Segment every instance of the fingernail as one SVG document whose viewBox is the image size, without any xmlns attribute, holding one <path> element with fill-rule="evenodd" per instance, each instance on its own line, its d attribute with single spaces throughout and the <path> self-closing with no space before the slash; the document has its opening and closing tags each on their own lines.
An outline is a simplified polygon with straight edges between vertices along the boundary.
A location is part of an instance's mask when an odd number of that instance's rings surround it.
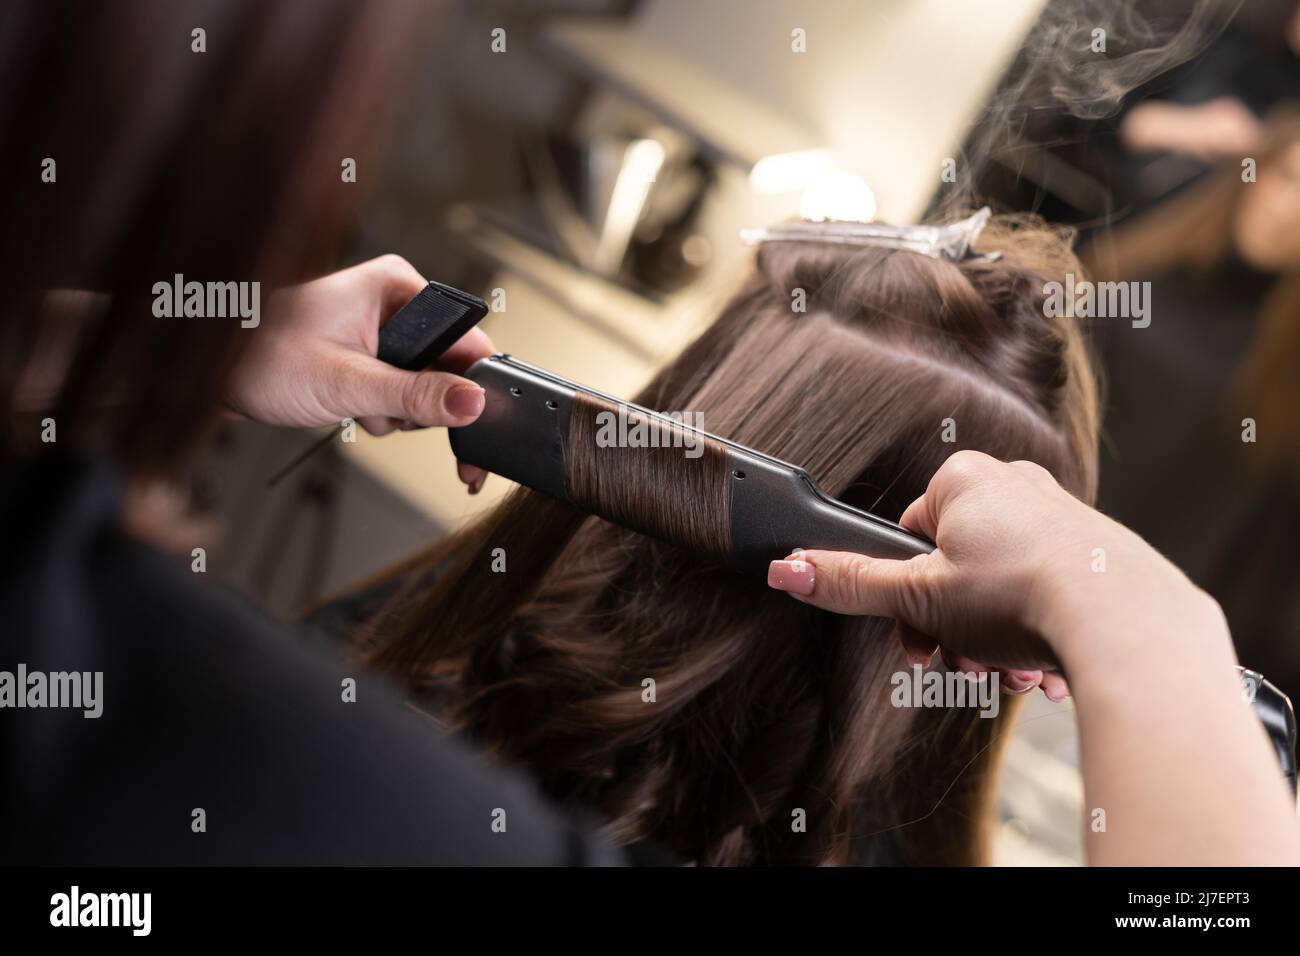
<svg viewBox="0 0 1300 956">
<path fill-rule="evenodd" d="M 450 415 L 457 418 L 477 418 L 482 412 L 485 406 L 485 393 L 483 389 L 475 385 L 465 384 L 452 387 L 444 396 L 444 409 Z"/>
<path fill-rule="evenodd" d="M 813 566 L 805 560 L 782 560 L 770 562 L 768 577 L 768 585 L 775 589 L 804 596 L 812 595 L 815 583 L 815 575 Z"/>
<path fill-rule="evenodd" d="M 906 658 L 911 666 L 915 667 L 928 668 L 934 656 L 934 653 L 926 654 L 910 651 L 905 651 Z"/>
<path fill-rule="evenodd" d="M 1025 693 L 1039 684 L 1040 679 L 1036 673 L 1020 671 L 1010 671 L 1004 677 L 1003 681 L 1004 689 L 1013 694 Z"/>
<path fill-rule="evenodd" d="M 1044 693 L 1047 698 L 1053 702 L 1059 703 L 1063 701 L 1071 695 L 1067 692 L 1055 693 L 1044 689 Z"/>
</svg>

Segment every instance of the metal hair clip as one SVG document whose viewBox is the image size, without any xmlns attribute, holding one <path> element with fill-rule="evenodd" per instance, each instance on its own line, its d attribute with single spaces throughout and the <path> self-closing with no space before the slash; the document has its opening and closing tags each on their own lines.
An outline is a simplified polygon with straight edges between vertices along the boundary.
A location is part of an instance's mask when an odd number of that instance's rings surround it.
<svg viewBox="0 0 1300 956">
<path fill-rule="evenodd" d="M 851 221 L 801 222 L 741 230 L 740 239 L 747 245 L 778 241 L 804 241 L 892 248 L 955 261 L 971 259 L 995 261 L 1002 256 L 997 252 L 981 255 L 972 253 L 971 247 L 991 216 L 991 209 L 986 206 L 968 218 L 945 226 L 919 225 L 894 226 L 882 223 L 866 223 Z"/>
</svg>

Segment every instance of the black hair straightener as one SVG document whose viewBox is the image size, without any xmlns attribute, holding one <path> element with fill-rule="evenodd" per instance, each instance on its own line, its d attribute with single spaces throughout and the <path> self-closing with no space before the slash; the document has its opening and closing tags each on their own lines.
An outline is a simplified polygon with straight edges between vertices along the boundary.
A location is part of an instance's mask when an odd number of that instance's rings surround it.
<svg viewBox="0 0 1300 956">
<path fill-rule="evenodd" d="M 424 369 L 481 321 L 489 311 L 486 302 L 477 296 L 435 281 L 431 282 L 387 321 L 380 330 L 377 357 L 388 364 L 411 371 Z"/>
<path fill-rule="evenodd" d="M 628 409 L 671 430 L 687 432 L 725 447 L 729 480 L 730 551 L 727 562 L 740 573 L 765 578 L 770 561 L 787 557 L 795 548 L 849 550 L 875 557 L 908 558 L 933 551 L 935 545 L 892 522 L 847 505 L 825 495 L 805 470 L 624 400 L 590 389 L 505 355 L 495 355 L 478 361 L 465 375 L 486 390 L 485 412 L 471 425 L 451 430 L 451 444 L 457 458 L 560 499 L 568 499 L 566 465 L 571 405 L 578 391 Z"/>
</svg>

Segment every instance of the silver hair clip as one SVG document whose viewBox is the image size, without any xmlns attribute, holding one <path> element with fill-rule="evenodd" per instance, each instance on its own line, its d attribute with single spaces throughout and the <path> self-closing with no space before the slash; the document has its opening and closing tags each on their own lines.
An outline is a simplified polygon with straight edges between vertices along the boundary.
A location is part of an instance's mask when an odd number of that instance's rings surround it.
<svg viewBox="0 0 1300 956">
<path fill-rule="evenodd" d="M 980 255 L 972 253 L 971 247 L 991 216 L 991 209 L 987 205 L 968 218 L 945 226 L 919 225 L 894 226 L 882 223 L 867 223 L 851 221 L 799 222 L 766 227 L 743 229 L 739 235 L 746 246 L 781 241 L 804 241 L 880 247 L 908 251 L 956 262 L 971 259 L 994 262 L 1002 256 L 999 252 Z"/>
</svg>

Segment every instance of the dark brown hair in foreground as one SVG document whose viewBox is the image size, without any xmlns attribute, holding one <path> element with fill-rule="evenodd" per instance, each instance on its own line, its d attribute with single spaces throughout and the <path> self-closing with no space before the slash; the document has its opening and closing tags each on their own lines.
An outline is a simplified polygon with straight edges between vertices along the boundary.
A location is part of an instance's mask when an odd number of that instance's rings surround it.
<svg viewBox="0 0 1300 956">
<path fill-rule="evenodd" d="M 132 478 L 173 478 L 218 414 L 228 373 L 248 344 L 265 329 L 242 329 L 238 319 L 159 318 L 153 315 L 154 285 L 182 273 L 187 281 L 260 282 L 263 311 L 273 288 L 322 272 L 332 259 L 357 192 L 339 181 L 341 156 L 369 156 L 420 7 L 412 0 L 280 0 L 76 2 L 65 0 L 9 0 L 0 14 L 0 176 L 6 190 L 0 240 L 0 454 L 40 455 L 71 445 L 99 446 Z M 59 288 L 102 293 L 99 309 L 49 308 L 45 293 Z M 58 422 L 58 444 L 42 444 L 40 418 L 48 414 Z M 206 52 L 193 52 L 191 30 L 206 29 Z M 53 182 L 41 180 L 45 162 L 52 161 Z M 34 370 L 46 370 L 49 383 L 34 384 Z"/>
<path fill-rule="evenodd" d="M 604 448 L 591 441 L 601 403 L 578 402 L 571 423 L 570 481 L 578 500 L 597 501 L 639 528 L 664 529 L 700 546 L 691 552 L 592 517 L 526 489 L 398 572 L 441 570 L 435 585 L 409 587 L 372 628 L 374 663 L 438 697 L 443 716 L 505 760 L 531 769 L 554 797 L 601 813 L 618 841 L 653 840 L 700 864 L 853 863 L 875 834 L 889 833 L 897 860 L 912 863 L 981 863 L 1001 733 L 1015 709 L 1007 698 L 997 719 L 980 718 L 977 709 L 898 708 L 891 705 L 891 676 L 907 667 L 889 620 L 838 618 L 724 570 L 714 552 L 727 479 L 714 451 L 689 459 L 680 448 Z M 1003 251 L 1001 261 L 945 262 L 906 252 L 805 244 L 764 245 L 753 277 L 712 326 L 635 399 L 650 408 L 701 412 L 703 428 L 807 468 L 827 493 L 895 519 L 947 456 L 963 447 L 1040 463 L 1085 500 L 1094 496 L 1097 420 L 1094 379 L 1076 327 L 1042 315 L 1043 282 L 1077 269 L 1068 239 L 1033 223 L 994 220 L 980 246 Z M 792 292 L 806 289 L 808 312 L 792 312 Z M 507 573 L 491 570 L 495 548 L 506 550 Z M 643 701 L 643 679 L 656 680 L 656 702 Z M 796 809 L 806 811 L 806 833 L 791 828 Z M 956 444 L 941 439 L 948 418 L 955 422 Z"/>
</svg>

